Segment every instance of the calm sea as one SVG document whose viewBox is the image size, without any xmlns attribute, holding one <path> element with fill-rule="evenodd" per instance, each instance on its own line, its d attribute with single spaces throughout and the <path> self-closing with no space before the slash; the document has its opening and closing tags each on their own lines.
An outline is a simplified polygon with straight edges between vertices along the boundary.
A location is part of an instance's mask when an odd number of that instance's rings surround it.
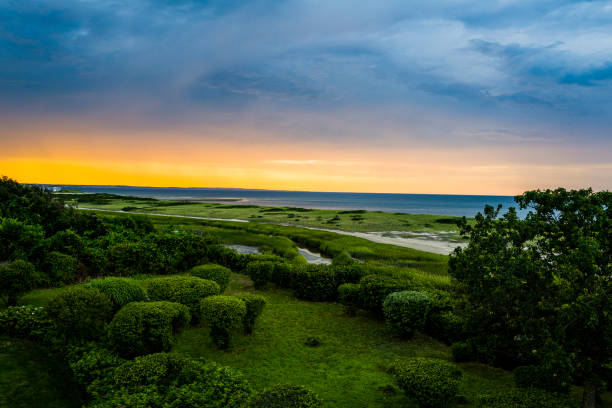
<svg viewBox="0 0 612 408">
<path fill-rule="evenodd" d="M 147 187 L 113 186 L 57 185 L 63 189 L 75 189 L 91 193 L 109 193 L 114 194 L 177 200 L 200 200 L 224 202 L 230 204 L 297 207 L 323 209 L 362 210 L 420 214 L 434 214 L 472 217 L 481 212 L 486 204 L 494 206 L 501 203 L 504 209 L 515 205 L 512 196 L 454 195 L 420 194 L 341 193 L 240 189 L 218 188 L 165 188 Z M 230 202 L 224 201 L 229 199 L 238 200 Z"/>
</svg>

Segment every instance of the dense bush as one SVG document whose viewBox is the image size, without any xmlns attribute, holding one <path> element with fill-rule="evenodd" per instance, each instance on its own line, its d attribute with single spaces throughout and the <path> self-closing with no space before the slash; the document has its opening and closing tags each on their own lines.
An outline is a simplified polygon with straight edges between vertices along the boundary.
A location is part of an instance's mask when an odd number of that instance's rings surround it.
<svg viewBox="0 0 612 408">
<path fill-rule="evenodd" d="M 323 405 L 322 400 L 313 392 L 304 386 L 285 384 L 279 384 L 265 389 L 254 396 L 249 402 L 247 406 L 250 408 L 321 408 Z"/>
<path fill-rule="evenodd" d="M 433 337 L 434 337 L 447 343 L 447 344 L 459 341 L 465 337 L 465 326 L 466 322 L 463 317 L 449 310 L 433 312 L 431 309 L 426 322 L 425 332 Z"/>
<path fill-rule="evenodd" d="M 59 252 L 53 251 L 46 254 L 44 262 L 43 268 L 47 275 L 48 283 L 55 285 L 59 285 L 71 283 L 76 280 L 79 267 L 79 263 L 78 259 L 70 255 L 63 254 Z"/>
<path fill-rule="evenodd" d="M 0 296 L 7 296 L 7 306 L 14 306 L 17 302 L 18 297 L 22 294 L 32 289 L 38 282 L 40 278 L 34 266 L 29 262 L 22 260 L 16 260 L 5 266 L 0 266 Z"/>
<path fill-rule="evenodd" d="M 124 357 L 129 357 L 169 350 L 174 341 L 174 335 L 187 326 L 190 320 L 189 309 L 183 304 L 161 301 L 159 302 L 135 302 L 127 304 L 115 315 L 108 328 L 108 335 L 110 343 L 119 354 Z"/>
<path fill-rule="evenodd" d="M 232 332 L 239 328 L 244 327 L 244 320 L 247 312 L 245 302 L 234 296 L 211 296 L 201 300 L 201 315 L 203 323 L 210 327 L 212 341 L 220 348 L 228 348 L 230 344 Z"/>
<path fill-rule="evenodd" d="M 361 298 L 361 303 L 364 309 L 375 311 L 381 313 L 384 300 L 390 294 L 394 292 L 398 292 L 412 289 L 412 285 L 410 281 L 389 276 L 373 275 L 367 275 L 360 280 Z"/>
<path fill-rule="evenodd" d="M 357 309 L 361 308 L 361 289 L 360 284 L 347 283 L 339 286 L 337 290 L 338 290 L 338 297 L 339 301 L 345 308 L 346 313 L 349 315 L 355 315 L 357 310 Z"/>
<path fill-rule="evenodd" d="M 31 259 L 37 256 L 43 242 L 44 234 L 43 230 L 40 225 L 30 225 L 17 219 L 9 218 L 2 218 L 2 214 L 0 214 L 0 261 L 11 261 L 17 259 Z"/>
<path fill-rule="evenodd" d="M 66 339 L 75 338 L 89 340 L 94 340 L 98 339 L 104 335 L 106 323 L 112 318 L 113 313 L 112 302 L 108 296 L 97 290 L 88 289 L 81 287 L 71 287 L 57 295 L 50 300 L 46 308 L 47 315 L 52 319 L 60 334 Z"/>
<path fill-rule="evenodd" d="M 199 314 L 199 308 L 200 300 L 209 296 L 217 295 L 221 292 L 219 285 L 211 280 L 203 279 L 193 276 L 172 276 L 152 279 L 147 282 L 147 292 L 151 300 L 160 300 L 179 303 L 189 307 L 192 317 L 198 318 Z"/>
<path fill-rule="evenodd" d="M 244 318 L 244 325 L 243 323 L 245 334 L 251 334 L 255 325 L 256 318 L 261 314 L 266 304 L 266 300 L 263 296 L 255 294 L 236 294 L 235 296 L 242 300 L 245 304 L 246 308 L 246 312 Z"/>
<path fill-rule="evenodd" d="M 0 311 L 0 334 L 7 335 L 11 337 L 28 339 L 39 342 L 44 342 L 52 329 L 53 323 L 48 317 L 45 310 L 41 307 L 29 306 L 12 306 Z"/>
<path fill-rule="evenodd" d="M 334 270 L 324 265 L 305 265 L 293 269 L 291 286 L 297 298 L 313 301 L 327 301 L 337 299 L 337 287 Z"/>
<path fill-rule="evenodd" d="M 120 357 L 114 352 L 104 348 L 94 348 L 94 349 L 86 351 L 80 355 L 78 359 L 69 362 L 75 381 L 90 393 L 94 395 L 109 392 L 114 386 L 112 376 L 115 369 L 126 361 Z"/>
<path fill-rule="evenodd" d="M 215 264 L 208 264 L 204 265 L 200 265 L 192 268 L 189 272 L 192 275 L 204 279 L 210 280 L 215 282 L 219 285 L 220 289 L 220 293 L 223 293 L 226 289 L 229 283 L 231 274 L 231 270 L 223 266 Z"/>
<path fill-rule="evenodd" d="M 451 350 L 453 357 L 454 361 L 459 362 L 464 362 L 473 361 L 475 357 L 473 347 L 470 343 L 466 342 L 458 342 L 451 345 Z"/>
<path fill-rule="evenodd" d="M 88 408 L 145 407 L 188 408 L 214 408 L 243 406 L 251 396 L 251 388 L 241 374 L 227 367 L 220 366 L 213 363 L 206 364 L 170 354 L 158 353 L 135 358 L 133 361 L 125 362 L 114 371 L 114 388 L 99 396 Z"/>
<path fill-rule="evenodd" d="M 342 251 L 337 255 L 333 258 L 332 263 L 334 265 L 351 265 L 355 263 L 357 263 L 356 262 L 347 251 Z"/>
<path fill-rule="evenodd" d="M 338 286 L 342 284 L 349 283 L 358 283 L 365 274 L 366 273 L 366 269 L 364 265 L 356 263 L 351 264 L 339 265 L 333 265 L 329 267 L 334 273 L 335 279 Z"/>
<path fill-rule="evenodd" d="M 249 276 L 252 280 L 256 289 L 262 288 L 270 281 L 275 267 L 275 263 L 271 261 L 254 261 L 248 263 L 245 268 L 245 274 Z"/>
<path fill-rule="evenodd" d="M 114 310 L 118 310 L 130 302 L 144 301 L 148 299 L 143 289 L 136 283 L 131 280 L 124 278 L 108 277 L 106 278 L 93 280 L 86 285 L 86 287 L 96 289 L 108 296 L 113 304 Z"/>
<path fill-rule="evenodd" d="M 535 388 L 518 390 L 520 389 L 507 390 L 492 394 L 482 394 L 477 397 L 477 406 L 480 408 L 577 408 L 578 405 L 567 396 L 563 395 L 551 393 Z"/>
<path fill-rule="evenodd" d="M 389 294 L 385 299 L 383 305 L 383 311 L 387 325 L 400 336 L 411 337 L 415 332 L 423 329 L 430 306 L 430 299 L 426 294 L 415 291 L 402 291 Z"/>
<path fill-rule="evenodd" d="M 274 268 L 270 277 L 269 276 L 269 281 L 275 284 L 280 287 L 289 288 L 291 283 L 292 271 L 295 266 L 288 262 L 283 261 L 275 263 Z"/>
<path fill-rule="evenodd" d="M 390 372 L 393 374 L 399 386 L 408 396 L 416 401 L 420 407 L 427 408 L 447 407 L 454 399 L 457 393 L 462 375 L 461 371 L 452 364 L 441 360 L 422 358 L 415 358 L 404 361 L 396 362 L 391 368 Z"/>
<path fill-rule="evenodd" d="M 518 367 L 513 370 L 513 375 L 515 383 L 518 387 L 527 388 L 534 387 L 543 389 L 552 392 L 567 393 L 571 384 L 571 376 L 568 370 L 565 370 L 560 367 L 546 367 L 532 365 L 528 366 L 522 366 Z"/>
<path fill-rule="evenodd" d="M 247 256 L 238 254 L 234 249 L 228 248 L 222 245 L 210 245 L 207 249 L 207 255 L 208 261 L 217 264 L 224 266 L 235 272 L 242 272 L 249 260 Z"/>
</svg>

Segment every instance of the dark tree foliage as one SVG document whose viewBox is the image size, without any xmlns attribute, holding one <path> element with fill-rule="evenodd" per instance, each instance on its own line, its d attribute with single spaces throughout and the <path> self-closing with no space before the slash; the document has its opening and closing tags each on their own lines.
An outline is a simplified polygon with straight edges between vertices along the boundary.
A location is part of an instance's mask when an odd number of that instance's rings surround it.
<svg viewBox="0 0 612 408">
<path fill-rule="evenodd" d="M 470 341 L 478 358 L 487 362 L 506 366 L 533 365 L 541 367 L 542 372 L 557 376 L 555 387 L 563 387 L 564 382 L 584 383 L 584 406 L 594 407 L 597 392 L 600 388 L 611 363 L 612 351 L 612 217 L 612 193 L 587 190 L 558 190 L 530 191 L 515 198 L 521 209 L 531 209 L 525 219 L 519 219 L 513 207 L 499 219 L 500 208 L 485 207 L 484 215 L 478 214 L 474 226 L 462 225 L 463 232 L 469 236 L 469 246 L 463 250 L 457 249 L 450 259 L 450 273 L 464 286 L 468 295 L 466 310 L 469 320 Z"/>
</svg>

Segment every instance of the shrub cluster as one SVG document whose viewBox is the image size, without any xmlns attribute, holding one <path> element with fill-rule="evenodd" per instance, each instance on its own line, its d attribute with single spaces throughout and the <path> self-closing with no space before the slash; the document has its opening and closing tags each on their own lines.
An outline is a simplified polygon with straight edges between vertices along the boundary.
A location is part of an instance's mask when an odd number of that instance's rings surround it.
<svg viewBox="0 0 612 408">
<path fill-rule="evenodd" d="M 246 293 L 244 294 L 236 294 L 235 296 L 241 300 L 245 303 L 246 311 L 243 322 L 243 325 L 245 334 L 249 334 L 253 331 L 255 324 L 256 319 L 262 312 L 266 304 L 266 300 L 263 296 L 255 294 L 250 294 Z"/>
<path fill-rule="evenodd" d="M 93 394 L 98 397 L 87 408 L 145 407 L 192 408 L 215 408 L 244 406 L 253 391 L 242 375 L 231 369 L 211 363 L 207 364 L 166 353 L 158 353 L 135 358 L 122 364 L 115 369 L 112 376 L 113 387 L 103 393 L 99 390 Z"/>
<path fill-rule="evenodd" d="M 45 310 L 41 307 L 29 306 L 10 306 L 5 309 L 0 311 L 0 334 L 6 335 L 17 338 L 23 338 L 39 342 L 44 342 L 49 334 L 53 326 L 53 322 L 48 317 Z"/>
<path fill-rule="evenodd" d="M 192 276 L 172 276 L 152 279 L 147 282 L 147 292 L 151 300 L 175 302 L 187 306 L 194 317 L 199 316 L 199 308 L 200 300 L 209 296 L 218 295 L 221 291 L 219 285 L 213 281 Z"/>
<path fill-rule="evenodd" d="M 453 357 L 454 361 L 459 362 L 464 362 L 473 361 L 475 357 L 473 347 L 469 342 L 459 342 L 451 344 L 451 350 Z"/>
<path fill-rule="evenodd" d="M 129 303 L 139 301 L 144 301 L 148 299 L 143 289 L 136 283 L 131 280 L 124 278 L 108 277 L 106 278 L 93 280 L 86 285 L 86 287 L 96 289 L 105 294 L 109 297 L 114 307 L 114 310 L 118 310 L 122 307 Z"/>
<path fill-rule="evenodd" d="M 106 323 L 110 321 L 113 315 L 113 308 L 111 300 L 106 294 L 94 289 L 88 289 L 81 287 L 71 287 L 57 295 L 50 300 L 46 308 L 46 312 L 48 316 L 54 323 L 57 328 L 59 334 L 65 338 L 76 338 L 86 340 L 95 340 L 104 336 Z"/>
<path fill-rule="evenodd" d="M 281 384 L 265 389 L 254 396 L 249 402 L 248 407 L 251 408 L 321 408 L 323 405 L 322 400 L 314 392 L 303 386 L 287 384 Z"/>
<path fill-rule="evenodd" d="M 415 291 L 403 291 L 391 293 L 387 296 L 383 303 L 383 311 L 387 325 L 395 332 L 401 336 L 406 337 L 411 337 L 415 331 L 419 331 L 424 328 L 431 302 L 429 297 L 423 293 Z"/>
<path fill-rule="evenodd" d="M 135 302 L 127 304 L 115 315 L 108 328 L 108 336 L 110 343 L 120 355 L 127 358 L 139 355 L 169 350 L 174 341 L 174 335 L 179 332 L 189 324 L 190 318 L 189 308 L 179 303 L 160 301 L 158 302 Z"/>
<path fill-rule="evenodd" d="M 52 251 L 47 254 L 43 264 L 43 268 L 46 273 L 48 283 L 54 285 L 60 285 L 72 283 L 76 280 L 79 267 L 79 260 L 73 256 L 61 253 L 56 251 Z"/>
<path fill-rule="evenodd" d="M 202 322 L 210 327 L 212 340 L 220 349 L 228 348 L 230 344 L 232 332 L 244 326 L 245 317 L 247 312 L 245 302 L 234 296 L 220 296 L 211 296 L 202 300 L 200 306 Z"/>
<path fill-rule="evenodd" d="M 459 386 L 462 375 L 461 371 L 451 363 L 440 360 L 425 358 L 415 358 L 404 361 L 397 362 L 391 367 L 391 371 L 400 387 L 408 396 L 416 401 L 420 407 L 427 408 L 438 408 L 447 407 L 455 399 Z"/>
<path fill-rule="evenodd" d="M 189 272 L 193 276 L 213 281 L 219 285 L 220 289 L 220 294 L 224 292 L 228 286 L 231 274 L 231 270 L 223 266 L 215 264 L 206 264 L 193 267 Z"/>
<path fill-rule="evenodd" d="M 366 275 L 360 281 L 360 302 L 363 309 L 375 311 L 382 314 L 382 307 L 385 299 L 390 293 L 413 289 L 413 284 L 409 281 L 405 279 L 401 279 L 390 276 L 380 275 Z"/>
</svg>

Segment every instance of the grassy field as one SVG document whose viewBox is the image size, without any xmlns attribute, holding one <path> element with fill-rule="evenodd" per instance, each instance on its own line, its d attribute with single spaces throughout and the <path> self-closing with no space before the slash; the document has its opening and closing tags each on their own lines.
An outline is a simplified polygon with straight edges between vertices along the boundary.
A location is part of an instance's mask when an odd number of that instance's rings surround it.
<svg viewBox="0 0 612 408">
<path fill-rule="evenodd" d="M 122 210 L 131 212 L 194 216 L 229 219 L 238 219 L 261 223 L 268 223 L 362 232 L 379 231 L 448 232 L 449 238 L 458 239 L 456 223 L 460 217 L 434 215 L 391 213 L 376 211 L 352 210 L 345 211 L 283 207 L 264 207 L 249 205 L 154 200 L 149 198 L 127 197 L 105 194 L 61 194 L 60 196 L 67 202 L 83 208 L 97 208 L 109 210 Z"/>
<path fill-rule="evenodd" d="M 226 294 L 250 292 L 262 294 L 268 301 L 252 335 L 235 337 L 233 346 L 228 350 L 219 350 L 211 343 L 208 328 L 194 327 L 181 333 L 172 351 L 206 361 L 213 361 L 239 369 L 256 389 L 284 382 L 305 385 L 319 394 L 329 408 L 382 407 L 417 407 L 395 385 L 391 376 L 385 370 L 393 360 L 418 356 L 451 360 L 450 348 L 427 336 L 417 334 L 412 340 L 401 340 L 393 336 L 382 322 L 363 312 L 352 318 L 346 315 L 341 304 L 300 301 L 287 291 L 270 287 L 260 291 L 255 290 L 250 279 L 244 275 L 233 274 Z M 4 398 L 23 398 L 23 405 L 9 405 L 19 407 L 67 407 L 78 406 L 78 401 L 66 399 L 65 395 L 71 386 L 63 382 L 66 377 L 41 349 L 27 342 L 2 339 L 0 353 L 0 395 L 10 395 Z M 510 372 L 480 364 L 458 364 L 463 372 L 461 394 L 466 400 L 457 407 L 475 407 L 476 396 L 481 393 L 506 390 L 514 385 Z M 20 303 L 42 306 L 53 296 L 66 288 L 35 290 L 20 299 Z M 47 399 L 39 405 L 28 396 L 37 386 L 44 390 Z M 322 343 L 314 348 L 305 344 L 308 337 L 317 337 Z M 147 280 L 154 276 L 143 276 L 134 280 L 146 288 Z M 611 406 L 609 393 L 604 396 L 604 406 Z M 572 391 L 576 399 L 580 398 L 581 390 L 577 387 Z"/>
</svg>

